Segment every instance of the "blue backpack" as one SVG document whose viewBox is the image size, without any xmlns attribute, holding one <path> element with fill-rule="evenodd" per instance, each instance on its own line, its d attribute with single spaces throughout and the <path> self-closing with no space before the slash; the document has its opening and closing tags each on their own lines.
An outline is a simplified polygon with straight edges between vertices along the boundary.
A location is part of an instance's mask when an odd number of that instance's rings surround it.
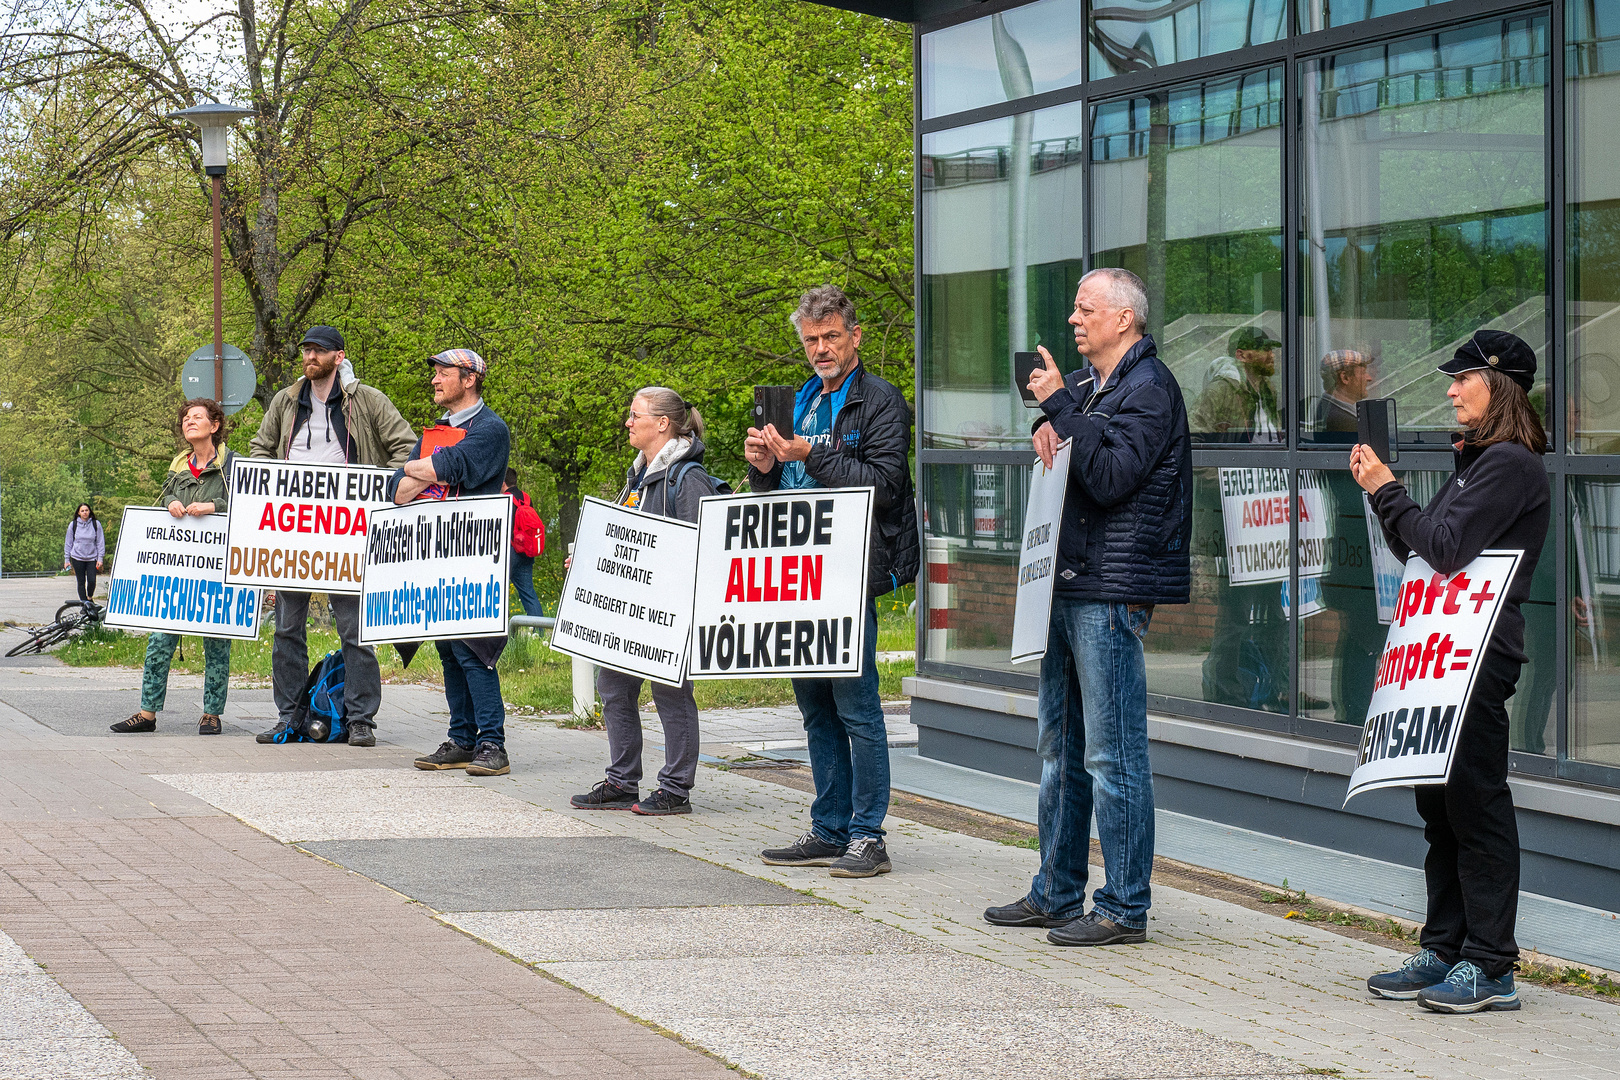
<svg viewBox="0 0 1620 1080">
<path fill-rule="evenodd" d="M 345 667 L 341 650 L 335 650 L 322 658 L 311 671 L 299 696 L 300 703 L 292 719 L 291 730 L 282 733 L 278 741 L 346 742 L 347 730 L 344 718 L 344 697 Z"/>
</svg>

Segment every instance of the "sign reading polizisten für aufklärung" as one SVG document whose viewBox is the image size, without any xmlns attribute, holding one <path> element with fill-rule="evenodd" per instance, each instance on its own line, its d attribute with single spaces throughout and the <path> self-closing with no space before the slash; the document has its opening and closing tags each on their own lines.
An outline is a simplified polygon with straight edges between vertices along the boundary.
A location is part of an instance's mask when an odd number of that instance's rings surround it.
<svg viewBox="0 0 1620 1080">
<path fill-rule="evenodd" d="M 370 515 L 365 558 L 361 634 L 363 644 L 504 636 L 508 631 L 508 587 L 513 505 L 511 498 L 502 494 L 443 500 L 419 500 L 400 506 L 376 509 Z"/>
</svg>

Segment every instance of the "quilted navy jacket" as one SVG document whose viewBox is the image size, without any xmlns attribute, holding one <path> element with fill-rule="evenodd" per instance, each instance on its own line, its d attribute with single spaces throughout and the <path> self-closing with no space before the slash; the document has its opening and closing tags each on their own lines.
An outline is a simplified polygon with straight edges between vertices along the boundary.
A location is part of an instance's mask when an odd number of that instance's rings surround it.
<svg viewBox="0 0 1620 1080">
<path fill-rule="evenodd" d="M 1074 439 L 1053 591 L 1068 598 L 1144 604 L 1185 603 L 1189 600 L 1192 483 L 1191 450 L 1186 407 L 1176 378 L 1158 358 L 1152 336 L 1145 336 L 1126 353 L 1102 389 L 1095 389 L 1095 372 L 1089 366 L 1066 376 L 1065 385 L 1040 404 L 1046 419 L 1060 438 Z"/>
</svg>

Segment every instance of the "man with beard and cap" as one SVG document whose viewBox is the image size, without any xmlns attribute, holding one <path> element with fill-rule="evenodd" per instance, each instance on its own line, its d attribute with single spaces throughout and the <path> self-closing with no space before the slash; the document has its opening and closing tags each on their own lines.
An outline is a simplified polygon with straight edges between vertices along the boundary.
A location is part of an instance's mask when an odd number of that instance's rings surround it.
<svg viewBox="0 0 1620 1080">
<path fill-rule="evenodd" d="M 502 493 L 509 458 L 510 432 L 504 421 L 482 401 L 481 390 L 488 369 L 485 360 L 473 350 L 457 348 L 430 357 L 434 403 L 445 410 L 434 432 L 457 428 L 461 434 L 435 440 L 434 450 L 424 456 L 422 450 L 428 434 L 417 440 L 405 464 L 389 479 L 388 494 L 397 506 L 420 498 L 445 499 Z M 504 747 L 504 704 L 496 665 L 508 639 L 504 637 L 435 641 L 442 663 L 450 721 L 448 738 L 435 752 L 415 758 L 415 765 L 424 771 L 463 768 L 471 775 L 503 775 L 511 771 Z"/>
<path fill-rule="evenodd" d="M 345 354 L 343 334 L 331 326 L 315 326 L 302 338 L 303 376 L 273 396 L 250 446 L 252 458 L 396 468 L 407 459 L 415 438 L 414 431 L 383 392 L 358 381 Z M 375 746 L 375 717 L 381 702 L 380 669 L 372 647 L 360 644 L 360 596 L 329 595 L 333 619 L 341 638 L 345 670 L 344 708 L 350 746 Z M 260 743 L 282 742 L 300 703 L 298 698 L 308 676 L 307 621 L 311 593 L 277 589 L 275 610 L 276 626 L 272 660 L 273 693 L 279 719 L 276 727 L 257 736 Z"/>
</svg>

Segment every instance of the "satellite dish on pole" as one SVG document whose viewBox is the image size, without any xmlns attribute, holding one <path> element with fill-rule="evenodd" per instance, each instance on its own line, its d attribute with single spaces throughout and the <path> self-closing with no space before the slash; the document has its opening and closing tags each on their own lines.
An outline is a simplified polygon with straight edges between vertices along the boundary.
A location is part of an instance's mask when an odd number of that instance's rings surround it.
<svg viewBox="0 0 1620 1080">
<path fill-rule="evenodd" d="M 256 384 L 256 371 L 250 358 L 236 346 L 225 345 L 223 349 L 224 363 L 224 392 L 222 404 L 223 411 L 229 415 L 244 408 L 252 399 Z M 182 369 L 180 387 L 187 400 L 195 398 L 215 398 L 214 347 L 209 345 L 198 349 L 190 355 Z"/>
</svg>

